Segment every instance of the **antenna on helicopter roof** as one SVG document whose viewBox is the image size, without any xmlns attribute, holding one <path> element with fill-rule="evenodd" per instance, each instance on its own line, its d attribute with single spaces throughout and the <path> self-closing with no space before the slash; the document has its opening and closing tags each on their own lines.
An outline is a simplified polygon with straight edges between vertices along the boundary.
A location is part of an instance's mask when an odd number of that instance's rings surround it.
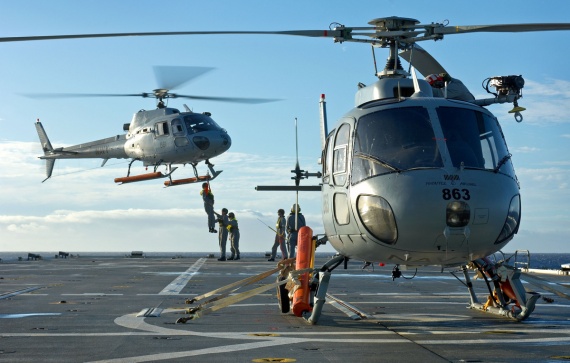
<svg viewBox="0 0 570 363">
<path fill-rule="evenodd" d="M 374 46 L 372 43 L 371 47 L 373 59 L 374 68 L 375 72 L 374 74 L 377 75 L 378 73 L 378 71 L 376 59 L 374 50 Z"/>
</svg>

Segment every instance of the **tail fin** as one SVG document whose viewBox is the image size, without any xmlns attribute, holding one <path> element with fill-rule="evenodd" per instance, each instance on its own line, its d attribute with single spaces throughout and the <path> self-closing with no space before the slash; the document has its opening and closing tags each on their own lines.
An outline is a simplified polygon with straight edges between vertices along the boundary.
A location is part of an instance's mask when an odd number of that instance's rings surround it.
<svg viewBox="0 0 570 363">
<path fill-rule="evenodd" d="M 35 125 L 40 141 L 44 153 L 44 157 L 39 158 L 46 159 L 46 178 L 41 182 L 44 182 L 51 177 L 55 162 L 55 159 L 49 159 L 45 158 L 45 156 L 50 155 L 54 150 L 44 129 L 41 123 L 38 119 Z"/>
</svg>

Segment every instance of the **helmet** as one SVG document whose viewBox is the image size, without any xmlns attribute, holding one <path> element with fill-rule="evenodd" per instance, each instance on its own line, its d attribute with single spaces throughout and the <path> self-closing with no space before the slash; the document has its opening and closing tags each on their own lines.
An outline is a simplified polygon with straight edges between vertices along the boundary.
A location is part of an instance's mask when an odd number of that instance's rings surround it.
<svg viewBox="0 0 570 363">
<path fill-rule="evenodd" d="M 278 214 L 282 215 L 283 214 L 286 212 L 282 209 L 279 209 L 278 212 Z"/>
<path fill-rule="evenodd" d="M 235 214 L 232 212 L 231 211 L 228 215 L 228 217 L 233 219 L 234 217 L 235 219 Z"/>
<path fill-rule="evenodd" d="M 296 208 L 298 213 L 299 211 L 300 213 L 301 209 L 300 205 L 296 204 L 293 204 L 291 209 L 291 213 L 295 213 L 295 210 Z"/>
<path fill-rule="evenodd" d="M 227 213 L 228 212 L 227 208 L 223 208 L 222 211 L 223 213 Z"/>
</svg>

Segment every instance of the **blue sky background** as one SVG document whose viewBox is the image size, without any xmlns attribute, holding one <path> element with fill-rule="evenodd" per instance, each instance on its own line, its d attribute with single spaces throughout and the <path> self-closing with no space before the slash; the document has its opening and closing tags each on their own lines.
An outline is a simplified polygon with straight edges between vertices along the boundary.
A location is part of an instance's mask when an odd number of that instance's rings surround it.
<svg viewBox="0 0 570 363">
<path fill-rule="evenodd" d="M 32 99 L 21 96 L 26 93 L 134 93 L 147 92 L 157 87 L 151 67 L 158 65 L 213 67 L 217 69 L 176 90 L 180 93 L 211 96 L 280 98 L 280 102 L 257 105 L 226 104 L 217 102 L 172 100 L 170 106 L 182 109 L 184 101 L 196 112 L 211 111 L 212 117 L 230 133 L 234 142 L 231 150 L 213 161 L 223 173 L 212 184 L 218 210 L 225 206 L 236 213 L 242 233 L 241 251 L 269 251 L 274 235 L 257 218 L 273 226 L 277 208 L 291 209 L 295 193 L 255 192 L 255 185 L 293 183 L 290 179 L 295 160 L 294 118 L 299 120 L 299 155 L 302 169 L 319 171 L 320 144 L 318 118 L 319 94 L 326 93 L 329 122 L 333 122 L 353 107 L 357 82 L 375 82 L 370 46 L 353 43 L 334 44 L 331 39 L 284 36 L 250 36 L 228 35 L 65 40 L 0 44 L 0 251 L 217 251 L 217 236 L 207 233 L 206 219 L 197 184 L 163 189 L 161 180 L 117 186 L 112 179 L 126 174 L 127 161 L 111 159 L 103 169 L 100 160 L 57 161 L 54 177 L 43 184 L 45 168 L 33 122 L 40 118 L 54 146 L 66 146 L 123 133 L 122 128 L 139 109 L 154 109 L 154 100 L 134 98 Z M 489 76 L 520 74 L 527 80 L 520 105 L 527 108 L 519 125 L 507 111 L 511 106 L 490 106 L 501 122 L 522 188 L 523 216 L 520 232 L 506 250 L 528 249 L 532 252 L 569 252 L 570 228 L 570 72 L 567 65 L 570 32 L 544 32 L 540 33 L 448 35 L 442 41 L 421 43 L 453 76 L 461 79 L 477 97 L 486 95 L 480 83 Z M 570 3 L 566 0 L 536 1 L 479 1 L 476 6 L 464 1 L 296 1 L 79 1 L 26 1 L 0 2 L 0 22 L 3 36 L 46 35 L 84 33 L 172 31 L 327 29 L 333 21 L 349 26 L 366 26 L 371 19 L 390 16 L 413 17 L 423 23 L 448 21 L 452 25 L 551 22 L 570 22 Z M 322 232 L 320 193 L 300 193 L 300 204 L 309 224 L 317 232 Z M 192 176 L 191 167 L 178 169 L 178 177 Z M 380 68 L 388 52 L 376 51 Z M 133 173 L 143 173 L 142 163 L 134 163 Z M 329 245 L 320 251 L 333 251 Z"/>
</svg>

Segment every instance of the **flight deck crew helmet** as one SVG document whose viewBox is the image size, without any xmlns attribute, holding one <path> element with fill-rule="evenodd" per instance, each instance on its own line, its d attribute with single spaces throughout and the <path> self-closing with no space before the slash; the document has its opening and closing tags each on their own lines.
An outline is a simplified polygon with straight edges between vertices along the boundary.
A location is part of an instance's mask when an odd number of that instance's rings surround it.
<svg viewBox="0 0 570 363">
<path fill-rule="evenodd" d="M 223 208 L 222 211 L 222 213 L 227 213 L 228 212 L 227 208 Z"/>
<path fill-rule="evenodd" d="M 295 213 L 295 209 L 297 209 L 297 212 L 301 212 L 301 209 L 300 205 L 297 204 L 293 204 L 293 205 L 291 209 L 291 213 Z"/>
<path fill-rule="evenodd" d="M 232 219 L 235 218 L 235 214 L 232 212 L 231 211 L 228 215 L 228 217 Z"/>
<path fill-rule="evenodd" d="M 278 212 L 279 215 L 284 215 L 284 213 L 285 213 L 283 209 L 279 209 Z"/>
</svg>

